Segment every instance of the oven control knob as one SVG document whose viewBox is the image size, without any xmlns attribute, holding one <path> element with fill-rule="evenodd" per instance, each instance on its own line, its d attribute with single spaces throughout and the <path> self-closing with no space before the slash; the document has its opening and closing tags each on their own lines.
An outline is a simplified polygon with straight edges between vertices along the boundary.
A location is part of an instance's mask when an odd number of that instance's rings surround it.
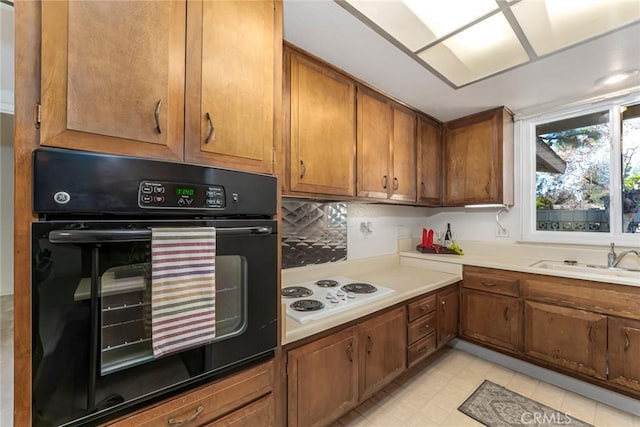
<svg viewBox="0 0 640 427">
<path fill-rule="evenodd" d="M 354 299 L 356 298 L 356 295 L 352 292 L 347 292 L 347 298 Z"/>
<path fill-rule="evenodd" d="M 346 294 L 342 291 L 338 290 L 336 294 L 337 296 L 341 297 L 345 295 Z"/>
</svg>

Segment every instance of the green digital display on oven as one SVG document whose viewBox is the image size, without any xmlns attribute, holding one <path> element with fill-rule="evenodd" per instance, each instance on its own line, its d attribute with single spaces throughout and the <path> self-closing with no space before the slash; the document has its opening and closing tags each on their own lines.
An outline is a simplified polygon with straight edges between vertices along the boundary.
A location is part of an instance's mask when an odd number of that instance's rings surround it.
<svg viewBox="0 0 640 427">
<path fill-rule="evenodd" d="M 176 188 L 175 191 L 176 195 L 181 196 L 193 196 L 195 192 L 195 189 L 191 188 Z"/>
</svg>

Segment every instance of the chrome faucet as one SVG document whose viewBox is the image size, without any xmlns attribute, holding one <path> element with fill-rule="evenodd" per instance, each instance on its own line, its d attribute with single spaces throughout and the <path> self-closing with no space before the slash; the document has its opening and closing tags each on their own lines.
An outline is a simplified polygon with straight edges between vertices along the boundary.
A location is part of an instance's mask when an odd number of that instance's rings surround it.
<svg viewBox="0 0 640 427">
<path fill-rule="evenodd" d="M 608 255 L 608 268 L 617 268 L 620 263 L 626 255 L 633 253 L 640 258 L 640 250 L 632 249 L 624 251 L 617 255 L 614 250 L 614 243 L 611 243 L 611 249 Z"/>
</svg>

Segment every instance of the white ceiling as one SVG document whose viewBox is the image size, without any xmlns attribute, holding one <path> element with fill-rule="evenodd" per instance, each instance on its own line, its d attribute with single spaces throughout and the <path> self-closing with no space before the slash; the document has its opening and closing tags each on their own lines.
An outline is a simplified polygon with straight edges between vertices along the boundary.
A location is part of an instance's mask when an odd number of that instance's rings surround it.
<svg viewBox="0 0 640 427">
<path fill-rule="evenodd" d="M 453 89 L 331 0 L 284 0 L 284 38 L 289 42 L 315 55 L 413 107 L 445 122 L 472 113 L 503 105 L 517 113 L 525 113 L 553 105 L 578 101 L 632 88 L 640 89 L 640 75 L 613 86 L 596 86 L 594 82 L 608 73 L 640 67 L 640 22 L 504 73 L 459 89 Z"/>
</svg>

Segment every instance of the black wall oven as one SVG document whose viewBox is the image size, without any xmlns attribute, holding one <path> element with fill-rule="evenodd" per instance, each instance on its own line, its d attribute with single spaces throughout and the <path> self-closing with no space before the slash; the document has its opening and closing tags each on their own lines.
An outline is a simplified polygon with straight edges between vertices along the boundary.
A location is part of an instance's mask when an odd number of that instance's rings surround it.
<svg viewBox="0 0 640 427">
<path fill-rule="evenodd" d="M 38 149 L 34 154 L 34 206 L 40 220 L 32 225 L 32 304 L 33 426 L 97 424 L 149 403 L 273 356 L 277 341 L 278 290 L 277 285 L 277 223 L 273 220 L 276 210 L 276 179 L 269 176 L 166 162 L 53 149 Z M 163 357 L 155 357 L 152 349 L 151 268 L 151 229 L 180 229 L 215 227 L 215 339 Z"/>
</svg>

